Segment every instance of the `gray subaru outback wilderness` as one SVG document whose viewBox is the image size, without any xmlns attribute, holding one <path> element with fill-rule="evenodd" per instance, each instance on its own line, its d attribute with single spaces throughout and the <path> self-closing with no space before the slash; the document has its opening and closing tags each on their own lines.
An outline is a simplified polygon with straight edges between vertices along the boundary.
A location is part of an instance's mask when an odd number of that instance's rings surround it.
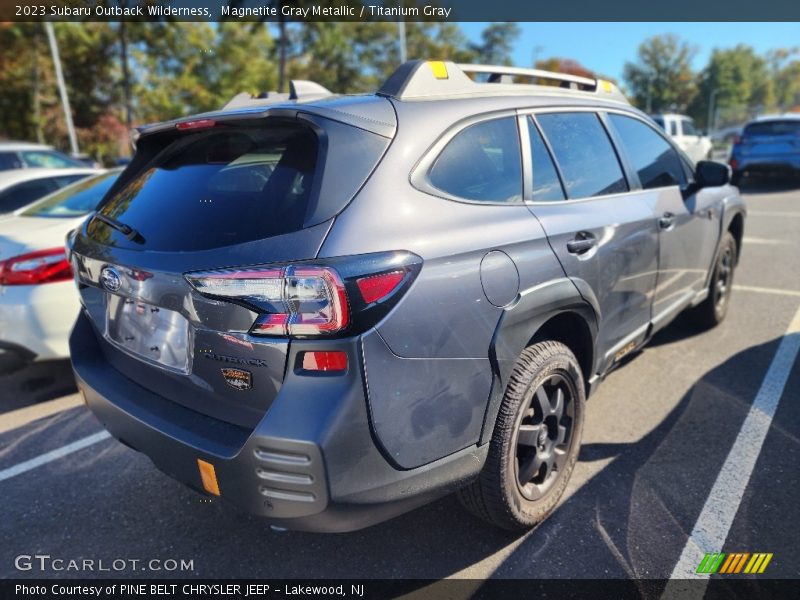
<svg viewBox="0 0 800 600">
<path fill-rule="evenodd" d="M 506 67 L 415 61 L 404 64 L 374 95 L 326 97 L 316 88 L 309 97 L 246 99 L 217 112 L 141 128 L 135 157 L 90 219 L 67 240 L 83 308 L 71 336 L 72 361 L 86 403 L 115 438 L 150 457 L 162 471 L 201 491 L 221 497 L 279 527 L 317 531 L 351 531 L 396 515 L 454 491 L 468 509 L 502 528 L 529 528 L 546 518 L 562 495 L 578 456 L 587 397 L 609 371 L 687 308 L 702 325 L 713 326 L 725 317 L 742 240 L 745 210 L 725 164 L 689 161 L 645 114 L 632 108 L 612 84 L 599 80 Z"/>
</svg>

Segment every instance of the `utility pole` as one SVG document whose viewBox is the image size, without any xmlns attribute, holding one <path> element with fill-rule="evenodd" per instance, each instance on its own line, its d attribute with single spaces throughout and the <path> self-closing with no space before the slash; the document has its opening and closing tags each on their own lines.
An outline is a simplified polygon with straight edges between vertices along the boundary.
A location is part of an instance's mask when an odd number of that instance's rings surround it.
<svg viewBox="0 0 800 600">
<path fill-rule="evenodd" d="M 707 122 L 707 127 L 709 136 L 713 130 L 715 118 L 715 99 L 719 90 L 715 89 L 710 92 L 709 102 Z"/>
<path fill-rule="evenodd" d="M 120 55 L 122 69 L 126 127 L 129 132 L 132 127 L 133 120 L 132 109 L 132 99 L 128 55 L 128 38 L 126 21 L 124 19 L 119 22 L 119 36 L 121 56 Z M 126 9 L 128 4 L 127 0 L 123 0 L 122 5 Z"/>
<path fill-rule="evenodd" d="M 400 64 L 406 63 L 407 59 L 407 53 L 406 32 L 405 21 L 399 21 L 398 24 L 399 48 L 400 58 Z"/>
<path fill-rule="evenodd" d="M 648 82 L 646 102 L 646 111 L 648 114 L 652 113 L 652 90 L 653 82 L 656 76 L 653 72 L 648 78 Z"/>
<path fill-rule="evenodd" d="M 59 52 L 54 32 L 53 26 L 51 22 L 45 22 L 45 28 L 48 38 L 54 64 L 57 81 L 65 117 L 66 125 L 70 141 L 71 150 L 74 156 L 79 154 L 79 149 L 71 113 L 68 96 L 62 71 Z"/>
</svg>

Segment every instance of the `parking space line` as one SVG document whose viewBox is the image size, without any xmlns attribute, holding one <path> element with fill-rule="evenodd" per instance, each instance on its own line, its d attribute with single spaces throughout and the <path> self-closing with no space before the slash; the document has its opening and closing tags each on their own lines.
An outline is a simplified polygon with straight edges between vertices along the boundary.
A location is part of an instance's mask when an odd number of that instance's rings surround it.
<svg viewBox="0 0 800 600">
<path fill-rule="evenodd" d="M 746 292 L 751 292 L 769 294 L 793 296 L 794 297 L 800 297 L 800 291 L 775 288 L 769 288 L 754 286 L 741 285 L 735 284 L 733 287 L 734 290 L 738 290 Z"/>
<path fill-rule="evenodd" d="M 0 434 L 2 434 L 25 425 L 35 420 L 53 415 L 58 413 L 82 405 L 82 397 L 78 394 L 73 394 L 53 400 L 36 404 L 5 413 L 0 416 Z"/>
<path fill-rule="evenodd" d="M 751 211 L 749 210 L 747 214 L 750 216 L 790 217 L 796 217 L 800 218 L 800 212 L 784 211 Z"/>
<path fill-rule="evenodd" d="M 679 580 L 702 578 L 708 582 L 708 575 L 697 574 L 696 570 L 706 552 L 721 552 L 738 509 L 793 366 L 800 350 L 800 309 L 798 309 L 780 343 L 746 418 L 720 471 L 679 559 L 672 572 L 671 579 L 664 592 L 662 598 L 702 598 L 705 592 L 705 585 L 694 583 L 687 585 Z"/>
<path fill-rule="evenodd" d="M 61 447 L 29 460 L 0 471 L 0 481 L 6 480 L 73 453 L 109 438 L 110 434 L 105 431 L 101 431 L 92 435 L 82 438 L 65 446 Z"/>
<path fill-rule="evenodd" d="M 744 237 L 743 242 L 744 244 L 757 245 L 793 245 L 796 243 L 794 241 L 786 240 L 780 240 L 768 238 Z"/>
</svg>

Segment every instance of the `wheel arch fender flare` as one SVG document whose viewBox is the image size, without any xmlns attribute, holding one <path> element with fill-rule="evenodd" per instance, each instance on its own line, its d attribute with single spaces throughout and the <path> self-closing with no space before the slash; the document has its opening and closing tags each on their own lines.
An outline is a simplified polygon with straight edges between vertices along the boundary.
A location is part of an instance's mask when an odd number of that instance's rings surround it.
<svg viewBox="0 0 800 600">
<path fill-rule="evenodd" d="M 588 372 L 584 367 L 584 376 L 588 379 L 595 366 L 596 358 L 595 346 L 599 322 L 599 312 L 579 291 L 581 286 L 567 278 L 561 278 L 523 291 L 516 302 L 504 310 L 495 330 L 489 352 L 492 369 L 492 383 L 479 444 L 487 443 L 490 439 L 508 381 L 521 353 L 536 337 L 544 325 L 556 317 L 569 313 L 584 322 L 591 338 L 591 355 Z M 591 293 L 591 288 L 585 283 L 587 290 Z M 592 292 L 591 300 L 597 301 Z"/>
</svg>

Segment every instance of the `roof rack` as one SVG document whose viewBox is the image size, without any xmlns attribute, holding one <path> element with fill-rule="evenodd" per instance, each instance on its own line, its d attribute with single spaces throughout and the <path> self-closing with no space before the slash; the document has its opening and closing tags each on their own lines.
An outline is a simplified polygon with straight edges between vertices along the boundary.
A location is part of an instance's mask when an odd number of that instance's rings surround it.
<svg viewBox="0 0 800 600">
<path fill-rule="evenodd" d="M 497 65 L 482 65 L 458 64 L 448 61 L 427 61 L 417 60 L 404 63 L 388 78 L 377 93 L 401 100 L 417 100 L 484 95 L 508 95 L 540 93 L 570 96 L 593 94 L 601 98 L 629 104 L 627 100 L 618 87 L 609 81 L 541 70 Z M 484 82 L 470 78 L 468 74 L 487 76 Z M 519 79 L 528 79 L 524 84 Z"/>
<path fill-rule="evenodd" d="M 248 93 L 244 92 L 236 95 L 222 107 L 223 110 L 237 108 L 277 104 L 289 101 L 306 100 L 313 100 L 333 95 L 332 92 L 323 86 L 315 82 L 307 80 L 290 80 L 290 93 L 280 93 L 275 91 L 265 92 L 260 95 L 255 97 Z"/>
</svg>

